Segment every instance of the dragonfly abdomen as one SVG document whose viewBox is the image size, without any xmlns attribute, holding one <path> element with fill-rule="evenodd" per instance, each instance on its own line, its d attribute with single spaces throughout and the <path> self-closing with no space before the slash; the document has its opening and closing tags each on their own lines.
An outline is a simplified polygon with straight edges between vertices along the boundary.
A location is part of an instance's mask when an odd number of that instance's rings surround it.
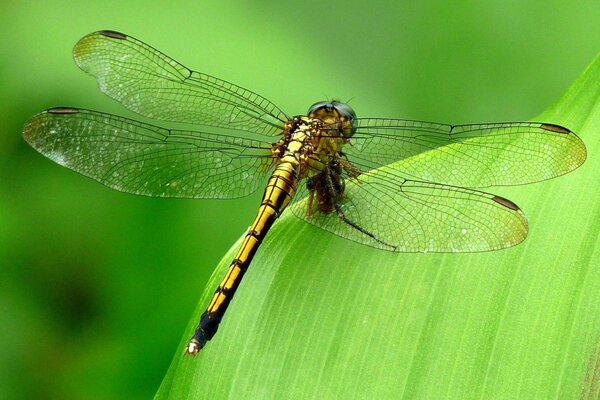
<svg viewBox="0 0 600 400">
<path fill-rule="evenodd" d="M 194 335 L 190 340 L 186 349 L 187 354 L 195 355 L 216 333 L 222 318 L 254 256 L 267 233 L 275 221 L 287 206 L 295 194 L 297 186 L 299 161 L 294 157 L 284 157 L 280 162 L 268 181 L 256 218 L 249 229 L 238 252 L 229 267 L 225 276 L 216 290 L 206 310 L 201 316 L 199 325 Z"/>
</svg>

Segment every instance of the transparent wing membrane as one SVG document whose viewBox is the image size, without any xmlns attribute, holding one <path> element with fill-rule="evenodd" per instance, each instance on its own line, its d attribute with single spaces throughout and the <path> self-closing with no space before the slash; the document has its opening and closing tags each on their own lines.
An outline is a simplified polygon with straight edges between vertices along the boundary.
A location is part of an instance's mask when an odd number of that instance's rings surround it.
<svg viewBox="0 0 600 400">
<path fill-rule="evenodd" d="M 351 146 L 345 146 L 344 151 L 353 162 L 368 170 L 395 163 L 397 170 L 405 176 L 417 179 L 475 188 L 503 185 L 517 185 L 540 181 L 568 173 L 583 163 L 586 158 L 586 148 L 582 141 L 572 132 L 565 128 L 553 124 L 529 122 L 496 123 L 453 126 L 428 122 L 392 119 L 358 119 Z"/>
<path fill-rule="evenodd" d="M 30 119 L 24 129 L 24 138 L 38 151 L 58 163 L 120 191 L 149 196 L 189 198 L 235 198 L 250 194 L 264 183 L 272 162 L 269 143 L 248 139 L 203 132 L 170 130 L 109 114 L 74 108 L 54 108 L 38 114 Z"/>
<path fill-rule="evenodd" d="M 160 120 L 244 130 L 269 135 L 275 135 L 281 132 L 284 121 L 288 119 L 280 109 L 262 96 L 233 84 L 203 73 L 193 71 L 148 45 L 130 36 L 110 31 L 99 31 L 83 37 L 76 45 L 73 51 L 75 60 L 81 69 L 95 77 L 101 90 L 131 110 L 145 116 Z"/>
<path fill-rule="evenodd" d="M 324 179 L 319 180 L 321 200 L 328 195 L 323 189 L 328 184 L 332 192 L 342 193 L 336 205 L 320 206 L 314 200 L 307 214 L 307 200 L 297 200 L 291 208 L 294 214 L 323 229 L 349 239 L 381 249 L 406 252 L 470 252 L 500 249 L 520 243 L 527 236 L 527 221 L 517 206 L 507 199 L 464 187 L 477 188 L 500 185 L 517 185 L 540 181 L 568 173 L 586 161 L 585 144 L 571 130 L 549 123 L 524 122 L 454 125 L 395 119 L 366 118 L 355 120 L 354 132 L 340 154 L 338 146 L 347 140 L 339 134 L 350 134 L 351 126 L 341 127 L 341 119 L 321 118 L 328 123 L 321 131 L 321 135 L 334 134 L 337 140 L 298 144 L 293 145 L 305 155 L 294 154 L 300 166 L 304 157 L 310 155 L 311 178 L 320 174 L 337 174 L 335 187 Z M 209 75 L 193 71 L 133 37 L 113 31 L 99 31 L 83 37 L 73 49 L 75 60 L 81 69 L 95 77 L 101 90 L 134 112 L 158 120 L 199 125 L 199 130 L 172 130 L 104 113 L 68 107 L 50 109 L 30 118 L 24 129 L 24 137 L 38 151 L 55 161 L 117 190 L 149 196 L 193 198 L 233 198 L 247 195 L 264 185 L 274 163 L 273 154 L 281 155 L 293 132 L 284 131 L 284 123 L 309 133 L 302 119 L 291 120 L 281 109 L 260 95 Z M 344 106 L 346 122 L 356 116 L 349 106 L 334 101 L 317 103 L 309 114 L 313 119 L 319 104 Z M 309 194 L 305 183 L 300 182 L 296 200 Z"/>
<path fill-rule="evenodd" d="M 361 175 L 357 178 L 348 180 L 344 194 L 340 202 L 340 209 L 345 219 L 340 218 L 337 212 L 320 213 L 314 200 L 309 217 L 307 213 L 307 201 L 303 200 L 293 204 L 292 209 L 294 214 L 316 226 L 345 238 L 380 249 L 401 252 L 475 252 L 495 250 L 513 246 L 524 240 L 528 231 L 527 219 L 515 204 L 498 196 L 474 190 L 434 183 L 402 179 L 394 170 L 378 170 Z M 308 194 L 304 185 L 299 192 Z"/>
</svg>

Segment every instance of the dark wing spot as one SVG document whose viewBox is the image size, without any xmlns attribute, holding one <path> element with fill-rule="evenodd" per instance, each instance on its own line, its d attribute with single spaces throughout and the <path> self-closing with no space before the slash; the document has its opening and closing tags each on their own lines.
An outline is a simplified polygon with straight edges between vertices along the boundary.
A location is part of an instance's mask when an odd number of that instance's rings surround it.
<svg viewBox="0 0 600 400">
<path fill-rule="evenodd" d="M 98 32 L 100 34 L 111 38 L 123 40 L 127 39 L 127 35 L 126 35 L 122 33 L 110 30 L 103 30 Z"/>
<path fill-rule="evenodd" d="M 563 134 L 568 134 L 573 132 L 568 129 L 558 125 L 546 123 L 542 124 L 541 124 L 540 128 L 550 131 Z"/>
<path fill-rule="evenodd" d="M 516 204 L 509 200 L 505 198 L 498 196 L 493 196 L 492 200 L 508 208 L 517 211 L 521 209 L 516 205 Z"/>
<path fill-rule="evenodd" d="M 77 108 L 69 107 L 55 107 L 47 110 L 48 113 L 53 114 L 75 114 L 80 112 L 81 111 Z"/>
</svg>

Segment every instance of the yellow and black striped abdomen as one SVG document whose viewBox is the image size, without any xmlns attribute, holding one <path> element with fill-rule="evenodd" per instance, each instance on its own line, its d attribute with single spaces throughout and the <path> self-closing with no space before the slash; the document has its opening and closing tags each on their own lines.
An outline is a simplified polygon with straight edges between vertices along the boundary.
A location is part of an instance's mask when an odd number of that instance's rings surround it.
<svg viewBox="0 0 600 400">
<path fill-rule="evenodd" d="M 262 241 L 275 221 L 288 205 L 295 194 L 299 178 L 299 160 L 293 155 L 286 155 L 280 161 L 270 178 L 264 192 L 257 216 L 249 229 L 237 254 L 230 265 L 224 278 L 215 292 L 206 310 L 201 316 L 199 325 L 194 335 L 191 339 L 186 349 L 186 353 L 194 355 L 213 337 L 217 330 L 220 322 L 231 300 Z"/>
</svg>

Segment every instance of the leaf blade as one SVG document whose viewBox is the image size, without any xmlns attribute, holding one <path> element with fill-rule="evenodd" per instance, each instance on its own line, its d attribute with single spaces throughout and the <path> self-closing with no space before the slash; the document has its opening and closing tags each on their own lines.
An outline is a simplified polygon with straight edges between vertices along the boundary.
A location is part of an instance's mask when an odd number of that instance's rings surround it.
<svg viewBox="0 0 600 400">
<path fill-rule="evenodd" d="M 499 252 L 475 254 L 393 254 L 354 244 L 319 230 L 286 213 L 276 225 L 261 248 L 215 339 L 193 360 L 177 354 L 156 398 L 403 398 L 591 398 L 598 395 L 598 377 L 593 374 L 599 358 L 600 326 L 600 223 L 600 202 L 596 193 L 600 166 L 600 57 L 595 60 L 559 101 L 536 119 L 554 122 L 569 127 L 583 138 L 588 149 L 588 161 L 571 175 L 532 186 L 504 189 L 501 194 L 519 202 L 530 219 L 530 237 L 520 246 Z M 182 340 L 182 346 L 197 319 L 194 315 Z M 216 271 L 222 271 L 231 258 L 231 250 Z M 208 300 L 206 293 L 198 309 Z"/>
</svg>

